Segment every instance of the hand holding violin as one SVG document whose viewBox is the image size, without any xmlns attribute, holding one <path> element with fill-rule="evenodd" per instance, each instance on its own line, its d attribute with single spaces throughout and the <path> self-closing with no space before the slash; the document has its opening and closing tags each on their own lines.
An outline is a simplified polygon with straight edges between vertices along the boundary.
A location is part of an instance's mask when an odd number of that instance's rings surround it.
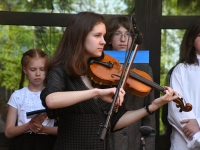
<svg viewBox="0 0 200 150">
<path fill-rule="evenodd" d="M 174 100 L 179 98 L 179 94 L 175 91 L 169 87 L 165 86 L 164 89 L 164 93 L 166 93 L 162 96 L 154 100 L 150 106 L 149 104 L 149 109 L 150 111 L 154 111 L 158 109 L 160 107 Z"/>
<path fill-rule="evenodd" d="M 116 88 L 109 88 L 105 89 L 98 89 L 100 90 L 99 95 L 100 98 L 107 102 L 111 103 L 113 100 L 113 96 L 115 93 L 116 92 Z M 117 100 L 115 104 L 117 105 L 115 106 L 121 106 L 123 102 L 125 93 L 124 89 L 120 88 L 119 93 Z"/>
<path fill-rule="evenodd" d="M 162 96 L 158 98 L 157 98 L 149 105 L 148 105 L 144 108 L 143 108 L 136 110 L 127 111 L 120 119 L 116 125 L 114 129 L 115 130 L 117 130 L 127 126 L 139 120 L 148 114 L 153 114 L 154 110 L 155 111 L 162 106 L 170 102 L 179 97 L 179 94 L 169 87 L 164 87 L 165 93 L 166 94 Z"/>
</svg>

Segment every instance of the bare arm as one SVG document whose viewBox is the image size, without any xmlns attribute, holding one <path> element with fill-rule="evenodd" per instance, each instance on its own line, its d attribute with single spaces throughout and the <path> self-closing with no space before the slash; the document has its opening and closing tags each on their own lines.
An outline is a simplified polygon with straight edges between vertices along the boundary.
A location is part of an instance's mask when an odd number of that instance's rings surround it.
<svg viewBox="0 0 200 150">
<path fill-rule="evenodd" d="M 95 97 L 99 97 L 105 101 L 111 103 L 113 99 L 112 98 L 116 90 L 116 88 L 100 89 L 95 88 L 95 89 L 86 90 L 82 91 L 73 91 L 61 92 L 57 92 L 49 94 L 46 98 L 46 105 L 50 108 L 52 109 L 65 107 L 70 106 L 75 104 L 89 99 Z M 120 89 L 119 96 L 117 100 L 116 105 L 120 105 L 121 106 L 124 99 L 123 100 L 124 96 L 125 93 L 123 89 Z"/>
<path fill-rule="evenodd" d="M 33 132 L 37 133 L 38 131 L 41 132 L 48 134 L 56 135 L 57 133 L 57 127 L 54 127 L 42 126 L 42 123 L 34 123 L 31 127 L 30 123 L 27 123 L 20 126 L 16 126 L 17 116 L 17 109 L 13 108 L 15 107 L 9 106 L 8 111 L 8 113 L 6 121 L 6 125 L 5 134 L 7 138 L 12 138 L 22 134 L 26 132 L 31 130 Z M 31 129 L 32 128 L 34 129 Z"/>
<path fill-rule="evenodd" d="M 5 134 L 7 138 L 11 138 L 19 135 L 29 130 L 29 126 L 27 122 L 26 124 L 19 126 L 15 126 L 17 119 L 17 109 L 13 108 L 15 107 L 9 106 L 8 111 L 6 122 L 6 125 Z"/>
<path fill-rule="evenodd" d="M 129 111 L 124 114 L 119 120 L 116 125 L 114 129 L 115 130 L 122 128 L 129 125 L 134 122 L 135 122 L 148 114 L 146 110 L 143 108 L 142 108 L 138 110 Z M 174 92 L 171 88 L 167 87 L 165 87 L 165 93 L 167 93 L 163 96 L 154 100 L 149 106 L 150 113 L 151 112 L 152 112 L 158 109 L 158 108 L 171 101 L 178 98 L 179 97 L 178 93 Z"/>
<path fill-rule="evenodd" d="M 41 130 L 38 132 L 40 132 L 53 135 L 57 135 L 57 127 L 56 127 L 42 126 Z"/>
</svg>

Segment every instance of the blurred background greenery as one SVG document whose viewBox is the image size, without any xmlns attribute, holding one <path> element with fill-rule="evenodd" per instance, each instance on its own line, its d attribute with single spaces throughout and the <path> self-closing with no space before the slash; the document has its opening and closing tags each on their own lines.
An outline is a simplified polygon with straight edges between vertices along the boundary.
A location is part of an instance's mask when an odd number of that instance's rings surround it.
<svg viewBox="0 0 200 150">
<path fill-rule="evenodd" d="M 20 67 L 20 61 L 22 54 L 26 51 L 31 48 L 40 48 L 44 50 L 51 58 L 58 44 L 65 29 L 64 27 L 38 26 L 26 26 L 4 25 L 0 25 L 0 84 L 1 88 L 5 89 L 6 95 L 6 99 L 2 99 L 0 94 L 0 104 L 9 99 L 10 93 L 18 88 L 18 83 L 20 79 L 21 68 Z M 134 14 L 135 6 L 134 4 L 135 0 L 66 0 L 0 0 L 0 11 L 32 12 L 57 13 L 64 13 L 75 14 L 81 11 L 94 11 L 98 13 L 105 14 L 122 14 L 126 15 L 132 13 Z M 185 30 L 173 29 L 163 29 L 161 36 L 161 53 L 160 86 L 164 85 L 165 79 L 168 72 L 171 67 L 174 66 L 179 58 L 179 52 L 180 46 Z M 200 15 L 200 1 L 196 0 L 162 0 L 162 16 L 175 16 Z M 164 134 L 164 128 L 160 120 L 160 134 Z"/>
</svg>

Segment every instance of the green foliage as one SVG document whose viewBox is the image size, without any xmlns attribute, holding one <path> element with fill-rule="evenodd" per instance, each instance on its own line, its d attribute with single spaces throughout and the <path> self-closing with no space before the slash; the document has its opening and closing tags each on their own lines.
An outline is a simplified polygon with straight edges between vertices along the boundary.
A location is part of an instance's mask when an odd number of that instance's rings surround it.
<svg viewBox="0 0 200 150">
<path fill-rule="evenodd" d="M 199 6 L 200 8 L 200 1 L 196 0 L 162 0 L 162 10 L 163 8 L 162 14 L 165 15 L 181 15 L 179 16 L 184 15 L 199 15 L 200 11 Z"/>
<path fill-rule="evenodd" d="M 183 15 L 199 15 L 200 11 L 200 1 L 196 0 L 188 0 L 190 1 L 186 0 L 181 0 L 181 1 L 179 0 L 178 3 L 178 9 L 177 7 L 178 11 L 178 14 Z"/>
<path fill-rule="evenodd" d="M 62 33 L 59 28 L 36 27 L 16 26 L 0 26 L 0 30 L 3 31 L 0 35 L 0 43 L 1 47 L 0 52 L 1 53 L 0 58 L 0 80 L 1 86 L 6 88 L 7 89 L 14 90 L 18 89 L 18 85 L 20 81 L 21 75 L 21 65 L 20 63 L 22 55 L 24 52 L 32 48 L 39 48 L 43 50 L 51 57 L 51 56 L 55 50 L 59 41 L 61 37 Z M 27 80 L 25 84 L 26 86 L 27 84 Z"/>
<path fill-rule="evenodd" d="M 22 54 L 29 49 L 34 48 L 39 48 L 43 50 L 51 57 L 56 49 L 65 28 L 51 27 L 44 27 L 35 26 L 37 27 L 25 26 L 0 26 L 1 33 L 0 36 L 0 42 L 1 46 L 0 53 L 1 53 L 0 58 L 0 86 L 4 87 L 10 90 L 14 90 L 18 89 L 18 84 L 20 81 L 21 73 L 21 69 L 20 62 Z M 81 11 L 93 11 L 97 12 L 102 13 L 128 14 L 134 8 L 133 4 L 134 0 L 127 0 L 124 2 L 120 0 L 110 1 L 102 0 L 104 1 L 92 0 L 79 1 L 71 0 L 36 0 L 8 0 L 6 1 L 0 0 L 0 10 L 11 11 L 43 12 L 47 12 L 74 13 Z"/>
<path fill-rule="evenodd" d="M 125 1 L 117 0 L 67 0 L 5 0 L 0 0 L 0 10 L 6 11 L 10 11 L 31 12 L 43 12 L 64 13 L 76 13 L 82 11 L 92 11 L 103 14 L 128 14 L 133 11 L 134 7 L 135 0 L 123 0 Z"/>
<path fill-rule="evenodd" d="M 52 8 L 53 0 L 41 0 L 43 1 L 39 0 L 8 0 L 4 1 L 2 0 L 0 4 L 1 4 L 0 7 L 2 10 L 11 11 L 26 11 L 30 12 L 39 11 L 37 10 L 41 11 L 52 10 Z"/>
<path fill-rule="evenodd" d="M 21 70 L 20 65 L 20 61 L 22 54 L 25 49 L 27 50 L 27 45 L 30 45 L 31 41 L 30 40 L 33 33 L 27 30 L 24 33 L 24 29 L 23 31 L 22 28 L 15 26 L 1 26 L 1 30 L 4 32 L 0 35 L 0 43 L 1 47 L 0 51 L 1 55 L 0 56 L 0 60 L 1 64 L 0 71 L 1 86 L 5 87 L 9 89 L 16 89 L 18 88 L 18 84 L 20 80 L 20 74 Z M 17 41 L 18 43 L 15 42 Z"/>
<path fill-rule="evenodd" d="M 161 84 L 164 85 L 165 85 L 165 79 L 167 74 L 169 70 L 170 69 L 176 64 L 179 58 L 180 48 L 180 47 L 185 30 L 174 30 L 168 29 L 166 30 L 162 30 L 161 41 L 162 41 L 161 46 L 161 68 L 160 72 L 161 78 Z"/>
<path fill-rule="evenodd" d="M 132 13 L 130 14 L 135 14 L 135 7 L 134 3 L 135 5 L 135 0 L 124 0 L 124 1 L 127 6 L 126 12 L 128 12 L 128 14 Z"/>
</svg>

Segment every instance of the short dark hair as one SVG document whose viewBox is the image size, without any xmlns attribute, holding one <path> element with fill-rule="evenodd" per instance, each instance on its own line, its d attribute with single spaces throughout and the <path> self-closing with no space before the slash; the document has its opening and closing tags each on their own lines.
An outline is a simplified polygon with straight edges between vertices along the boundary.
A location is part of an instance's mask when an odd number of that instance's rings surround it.
<svg viewBox="0 0 200 150">
<path fill-rule="evenodd" d="M 107 21 L 106 28 L 107 29 L 106 36 L 106 42 L 105 49 L 110 50 L 112 49 L 112 45 L 108 43 L 111 42 L 113 34 L 117 31 L 115 30 L 118 30 L 120 26 L 121 26 L 128 30 L 129 32 L 129 29 L 131 33 L 134 33 L 134 29 L 132 23 L 131 24 L 131 19 L 127 16 L 116 16 L 118 17 L 113 17 L 108 23 Z"/>
</svg>

